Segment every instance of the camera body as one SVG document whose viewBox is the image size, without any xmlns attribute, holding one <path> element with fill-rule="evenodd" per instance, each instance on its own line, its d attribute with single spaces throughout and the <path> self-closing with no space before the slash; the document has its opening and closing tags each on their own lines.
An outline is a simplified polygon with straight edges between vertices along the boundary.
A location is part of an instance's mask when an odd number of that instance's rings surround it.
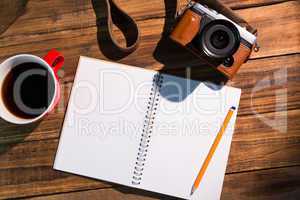
<svg viewBox="0 0 300 200">
<path fill-rule="evenodd" d="M 170 38 L 177 43 L 184 47 L 185 47 L 197 56 L 201 58 L 208 64 L 224 74 L 227 78 L 232 79 L 239 69 L 241 65 L 247 61 L 256 43 L 256 36 L 247 30 L 223 15 L 205 6 L 198 3 L 194 3 L 181 15 L 176 25 L 171 33 Z"/>
</svg>

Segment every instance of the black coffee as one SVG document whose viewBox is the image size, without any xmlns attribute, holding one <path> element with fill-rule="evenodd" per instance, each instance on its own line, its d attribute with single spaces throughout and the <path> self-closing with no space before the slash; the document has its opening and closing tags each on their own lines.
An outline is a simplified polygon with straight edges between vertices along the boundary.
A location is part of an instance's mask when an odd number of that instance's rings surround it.
<svg viewBox="0 0 300 200">
<path fill-rule="evenodd" d="M 45 112 L 45 111 L 49 106 L 53 98 L 54 94 L 55 86 L 55 82 L 53 78 L 47 69 L 43 66 L 39 64 L 30 62 L 21 64 L 15 67 L 9 72 L 4 81 L 2 88 L 2 98 L 6 107 L 7 107 L 10 112 L 19 117 L 27 119 L 35 118 Z"/>
</svg>

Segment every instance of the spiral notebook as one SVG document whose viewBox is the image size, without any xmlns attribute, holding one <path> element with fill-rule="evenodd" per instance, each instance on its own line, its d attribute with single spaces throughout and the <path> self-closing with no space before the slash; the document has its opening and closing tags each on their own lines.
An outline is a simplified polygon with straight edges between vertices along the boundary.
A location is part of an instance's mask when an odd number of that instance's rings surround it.
<svg viewBox="0 0 300 200">
<path fill-rule="evenodd" d="M 190 192 L 194 181 L 224 119 L 230 106 L 238 107 L 240 96 L 240 89 L 225 86 L 221 88 L 216 88 L 212 85 L 196 81 L 159 73 L 149 70 L 89 58 L 81 57 L 79 63 L 66 114 L 54 165 L 54 169 L 145 190 L 186 199 L 219 199 L 221 194 L 223 181 L 233 133 L 236 117 L 235 113 L 197 191 L 190 197 Z"/>
</svg>

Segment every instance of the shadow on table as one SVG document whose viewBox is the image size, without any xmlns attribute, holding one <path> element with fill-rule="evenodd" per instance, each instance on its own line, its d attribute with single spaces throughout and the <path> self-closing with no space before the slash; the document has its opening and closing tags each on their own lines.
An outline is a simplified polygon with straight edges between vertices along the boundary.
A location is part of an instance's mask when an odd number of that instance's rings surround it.
<svg viewBox="0 0 300 200">
<path fill-rule="evenodd" d="M 183 200 L 180 198 L 178 198 L 165 195 L 148 191 L 126 187 L 121 187 L 123 188 L 117 188 L 115 189 L 125 194 L 129 194 L 143 196 L 157 199 L 172 200 Z"/>
<path fill-rule="evenodd" d="M 177 81 L 167 80 L 167 84 L 169 88 L 166 88 L 160 92 L 161 96 L 171 101 L 179 102 L 184 100 L 188 96 L 195 90 L 200 82 L 202 82 L 207 86 L 213 90 L 219 90 L 225 85 L 228 80 L 222 73 L 218 71 L 214 68 L 206 64 L 205 62 L 171 40 L 169 36 L 173 27 L 176 22 L 175 16 L 177 11 L 177 2 L 173 0 L 164 0 L 165 6 L 165 11 L 166 15 L 163 30 L 160 41 L 159 41 L 153 54 L 154 58 L 159 62 L 163 64 L 163 67 L 160 72 L 185 78 L 188 80 L 182 81 Z M 193 82 L 189 80 L 198 80 L 199 82 Z M 179 98 L 174 98 L 175 95 Z"/>
<path fill-rule="evenodd" d="M 31 133 L 32 133 L 34 129 L 38 126 L 40 122 L 32 123 L 34 124 L 24 125 L 18 125 L 12 124 L 7 122 L 2 119 L 0 119 L 0 154 L 2 154 L 12 148 L 19 143 L 23 142 L 26 137 Z"/>
<path fill-rule="evenodd" d="M 214 68 L 205 63 L 204 61 L 197 57 L 181 46 L 172 41 L 169 36 L 174 25 L 176 21 L 175 17 L 177 10 L 177 2 L 173 0 L 164 0 L 165 6 L 165 12 L 166 14 L 165 21 L 161 38 L 156 47 L 153 54 L 154 58 L 159 62 L 163 64 L 162 72 L 193 79 L 200 81 L 206 82 L 206 81 L 215 83 L 220 85 L 224 84 L 228 81 L 226 77 L 221 73 Z M 191 71 L 187 73 L 187 69 Z"/>
</svg>

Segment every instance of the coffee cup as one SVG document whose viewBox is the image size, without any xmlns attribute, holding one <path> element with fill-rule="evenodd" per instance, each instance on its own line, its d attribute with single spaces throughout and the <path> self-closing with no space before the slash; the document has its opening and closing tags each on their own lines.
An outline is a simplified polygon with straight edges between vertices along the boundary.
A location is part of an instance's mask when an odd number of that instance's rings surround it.
<svg viewBox="0 0 300 200">
<path fill-rule="evenodd" d="M 2 63 L 0 65 L 0 117 L 6 121 L 11 123 L 20 125 L 33 123 L 41 119 L 55 108 L 59 101 L 60 97 L 60 90 L 59 79 L 57 74 L 59 69 L 63 66 L 64 58 L 57 50 L 51 50 L 43 59 L 37 56 L 28 54 L 22 54 L 11 57 L 7 59 Z"/>
</svg>

